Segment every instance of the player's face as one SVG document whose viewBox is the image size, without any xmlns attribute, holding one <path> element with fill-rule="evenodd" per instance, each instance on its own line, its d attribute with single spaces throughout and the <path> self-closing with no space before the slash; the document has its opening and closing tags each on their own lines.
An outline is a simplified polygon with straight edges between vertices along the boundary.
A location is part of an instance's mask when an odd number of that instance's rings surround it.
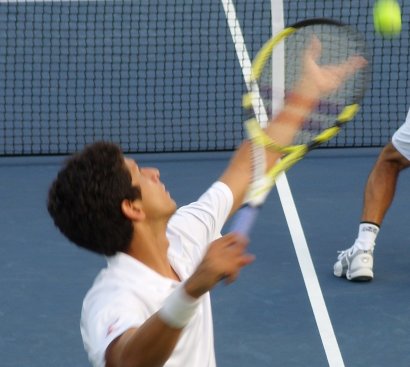
<svg viewBox="0 0 410 367">
<path fill-rule="evenodd" d="M 176 204 L 160 179 L 160 174 L 158 169 L 150 167 L 139 167 L 133 159 L 125 158 L 125 163 L 132 177 L 132 185 L 140 187 L 142 198 L 143 207 L 147 217 L 152 219 L 172 215 L 176 209 Z"/>
</svg>

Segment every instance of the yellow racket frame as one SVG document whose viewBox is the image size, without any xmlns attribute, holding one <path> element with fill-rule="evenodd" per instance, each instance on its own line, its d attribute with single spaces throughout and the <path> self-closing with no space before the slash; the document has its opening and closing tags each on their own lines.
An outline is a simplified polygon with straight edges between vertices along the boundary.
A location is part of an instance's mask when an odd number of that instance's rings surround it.
<svg viewBox="0 0 410 367">
<path fill-rule="evenodd" d="M 338 134 L 344 124 L 351 120 L 356 115 L 360 108 L 358 102 L 344 107 L 341 113 L 337 116 L 333 125 L 324 130 L 309 143 L 284 147 L 277 144 L 266 134 L 255 117 L 252 118 L 245 123 L 248 136 L 252 143 L 269 150 L 277 152 L 283 153 L 284 157 L 271 168 L 266 174 L 269 184 L 261 188 L 251 189 L 250 195 L 255 197 L 270 190 L 274 185 L 279 174 L 286 171 L 304 157 L 311 149 L 332 139 Z M 266 42 L 256 56 L 252 64 L 250 79 L 251 91 L 243 95 L 242 103 L 243 107 L 248 110 L 252 110 L 255 96 L 252 90 L 252 85 L 257 83 L 261 75 L 266 62 L 270 57 L 274 48 L 284 39 L 294 33 L 300 28 L 306 25 L 314 23 L 324 23 L 345 26 L 339 22 L 327 19 L 313 19 L 300 22 L 295 25 L 286 28 Z"/>
</svg>

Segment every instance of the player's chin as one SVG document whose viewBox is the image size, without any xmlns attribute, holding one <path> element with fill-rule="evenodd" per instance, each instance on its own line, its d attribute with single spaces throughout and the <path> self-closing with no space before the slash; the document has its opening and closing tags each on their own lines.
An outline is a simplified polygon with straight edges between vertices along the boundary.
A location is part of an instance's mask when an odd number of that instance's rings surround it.
<svg viewBox="0 0 410 367">
<path fill-rule="evenodd" d="M 176 212 L 177 208 L 177 205 L 175 200 L 170 196 L 169 195 L 170 203 L 170 215 L 172 215 Z"/>
</svg>

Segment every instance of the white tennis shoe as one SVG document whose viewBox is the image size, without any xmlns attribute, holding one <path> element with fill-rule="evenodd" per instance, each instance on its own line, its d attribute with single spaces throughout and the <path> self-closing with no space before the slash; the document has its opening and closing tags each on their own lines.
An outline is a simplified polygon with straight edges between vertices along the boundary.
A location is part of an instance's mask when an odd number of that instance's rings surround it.
<svg viewBox="0 0 410 367">
<path fill-rule="evenodd" d="M 357 249 L 353 246 L 346 250 L 340 251 L 338 256 L 337 261 L 334 265 L 334 275 L 338 277 L 345 277 L 349 280 L 358 281 L 368 281 L 372 280 L 374 276 L 373 271 L 373 250 L 365 250 Z"/>
</svg>

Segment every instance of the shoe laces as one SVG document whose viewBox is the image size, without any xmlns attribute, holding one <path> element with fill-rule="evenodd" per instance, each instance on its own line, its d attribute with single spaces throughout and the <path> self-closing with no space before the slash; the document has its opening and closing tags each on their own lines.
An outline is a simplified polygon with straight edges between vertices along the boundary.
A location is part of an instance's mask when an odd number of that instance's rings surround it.
<svg viewBox="0 0 410 367">
<path fill-rule="evenodd" d="M 337 251 L 338 255 L 338 260 L 340 260 L 346 255 L 351 256 L 353 255 L 355 251 L 354 250 L 354 246 L 351 247 L 345 250 Z"/>
</svg>

